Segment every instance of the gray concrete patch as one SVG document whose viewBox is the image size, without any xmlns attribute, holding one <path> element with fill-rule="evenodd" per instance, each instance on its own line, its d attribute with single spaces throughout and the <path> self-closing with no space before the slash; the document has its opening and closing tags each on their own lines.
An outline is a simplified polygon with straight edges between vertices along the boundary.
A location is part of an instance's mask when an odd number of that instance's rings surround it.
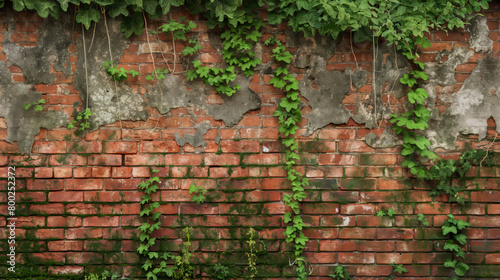
<svg viewBox="0 0 500 280">
<path fill-rule="evenodd" d="M 470 39 L 469 43 L 470 47 L 474 49 L 476 53 L 477 52 L 488 52 L 492 50 L 493 45 L 493 41 L 489 37 L 490 30 L 487 24 L 487 18 L 481 15 L 477 15 L 471 20 L 470 25 L 466 25 L 466 29 L 470 34 Z"/>
<path fill-rule="evenodd" d="M 71 15 L 63 13 L 58 20 L 49 17 L 43 21 L 37 32 L 38 34 L 37 45 L 34 47 L 25 47 L 12 42 L 10 38 L 15 26 L 14 22 L 9 22 L 9 31 L 6 36 L 3 45 L 3 50 L 11 64 L 21 68 L 28 84 L 49 84 L 55 81 L 56 77 L 50 72 L 51 66 L 53 64 L 54 69 L 63 73 L 66 77 L 72 74 L 71 65 L 69 61 L 69 47 L 72 42 L 72 22 L 73 18 Z"/>
<path fill-rule="evenodd" d="M 0 117 L 6 118 L 7 126 L 7 136 L 6 141 L 10 143 L 17 141 L 19 151 L 24 154 L 31 152 L 31 148 L 33 144 L 35 136 L 40 132 L 40 128 L 52 129 L 59 126 L 66 126 L 68 122 L 68 117 L 64 111 L 47 111 L 37 112 L 32 108 L 26 111 L 23 107 L 25 104 L 34 102 L 42 99 L 42 94 L 38 92 L 33 91 L 33 85 L 17 83 L 12 82 L 11 74 L 5 63 L 0 62 Z"/>
<path fill-rule="evenodd" d="M 146 120 L 148 116 L 146 109 L 146 104 L 140 95 L 133 92 L 131 88 L 123 82 L 113 82 L 101 67 L 105 61 L 110 60 L 110 56 L 106 28 L 102 19 L 101 23 L 96 26 L 95 35 L 92 29 L 85 32 L 87 72 L 85 70 L 85 56 L 83 44 L 83 36 L 79 36 L 77 41 L 78 51 L 78 55 L 77 68 L 75 80 L 75 88 L 80 90 L 82 99 L 85 108 L 88 100 L 88 106 L 93 113 L 91 117 L 91 128 L 94 130 L 103 125 L 113 123 L 120 120 L 131 120 L 135 121 Z M 109 20 L 107 21 L 111 43 L 111 50 L 115 66 L 122 55 L 124 50 L 127 46 L 126 41 L 120 30 L 120 22 L 115 20 Z"/>
</svg>

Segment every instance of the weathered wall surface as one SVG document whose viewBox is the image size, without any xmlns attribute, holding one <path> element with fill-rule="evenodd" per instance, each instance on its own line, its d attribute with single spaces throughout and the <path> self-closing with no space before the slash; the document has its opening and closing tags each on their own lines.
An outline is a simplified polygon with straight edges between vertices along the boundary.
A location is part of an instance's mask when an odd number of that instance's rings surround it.
<svg viewBox="0 0 500 280">
<path fill-rule="evenodd" d="M 242 89 L 231 97 L 217 95 L 200 81 L 186 82 L 183 75 L 170 75 L 158 84 L 145 79 L 153 70 L 151 51 L 159 67 L 166 68 L 165 61 L 173 61 L 170 38 L 151 36 L 149 45 L 145 35 L 125 39 L 119 30 L 119 22 L 108 20 L 107 28 L 102 22 L 83 34 L 70 17 L 45 21 L 32 13 L 11 13 L 4 9 L 0 16 L 0 217 L 1 261 L 6 253 L 7 189 L 8 166 L 15 166 L 17 179 L 19 260 L 24 267 L 34 266 L 48 273 L 82 273 L 103 265 L 135 277 L 140 273 L 137 234 L 141 223 L 138 184 L 151 176 L 150 168 L 159 169 L 162 220 L 160 250 L 178 251 L 181 228 L 193 226 L 196 261 L 204 265 L 215 261 L 245 263 L 246 234 L 251 226 L 260 234 L 259 278 L 293 277 L 286 252 L 291 248 L 284 241 L 283 196 L 291 190 L 282 163 L 284 157 L 280 145 L 277 118 L 272 116 L 282 94 L 270 85 L 270 49 L 260 44 L 255 47 L 263 62 L 252 78 L 237 77 Z M 343 264 L 358 278 L 387 277 L 392 272 L 391 263 L 403 264 L 409 271 L 400 277 L 426 279 L 449 276 L 450 271 L 441 265 L 450 255 L 442 250 L 441 229 L 447 214 L 452 213 L 470 222 L 466 257 L 471 278 L 500 279 L 500 171 L 495 167 L 475 167 L 460 184 L 466 186 L 469 203 L 461 207 L 447 203 L 447 197 L 429 197 L 430 186 L 417 183 L 401 166 L 400 139 L 394 136 L 388 120 L 389 114 L 405 109 L 404 88 L 397 80 L 411 68 L 403 56 L 381 42 L 373 53 L 372 43 L 350 43 L 348 33 L 343 39 L 303 38 L 280 27 L 266 29 L 265 39 L 274 34 L 286 40 L 288 49 L 295 55 L 294 72 L 299 75 L 304 117 L 300 131 L 301 170 L 311 181 L 302 210 L 309 239 L 305 254 L 315 277 L 328 277 L 336 264 Z M 489 147 L 491 152 L 500 152 L 500 144 L 490 144 L 500 130 L 500 59 L 499 9 L 492 3 L 492 9 L 473 21 L 468 30 L 448 33 L 434 32 L 428 36 L 433 45 L 420 53 L 430 78 L 423 86 L 432 95 L 427 104 L 433 111 L 430 127 L 426 132 L 436 152 L 444 158 L 456 158 L 467 148 Z M 204 64 L 221 63 L 220 45 L 201 19 L 190 16 L 198 25 L 197 34 L 204 47 L 198 56 Z M 93 111 L 90 132 L 77 134 L 66 128 L 75 110 L 79 110 L 86 105 Z M 120 67 L 136 70 L 140 75 L 125 82 L 114 83 L 100 66 L 109 59 L 117 60 Z M 207 201 L 201 205 L 191 204 L 188 189 L 193 184 L 207 188 Z M 47 102 L 42 112 L 24 110 L 21 106 L 44 98 Z M 395 218 L 375 216 L 380 209 L 396 210 Z M 175 63 L 178 72 L 185 71 L 190 63 L 179 58 Z M 431 226 L 422 227 L 416 218 L 419 213 L 427 216 Z M 8 278 L 6 268 L 2 262 L 0 278 Z M 177 42 L 176 50 L 180 52 L 183 46 Z"/>
</svg>

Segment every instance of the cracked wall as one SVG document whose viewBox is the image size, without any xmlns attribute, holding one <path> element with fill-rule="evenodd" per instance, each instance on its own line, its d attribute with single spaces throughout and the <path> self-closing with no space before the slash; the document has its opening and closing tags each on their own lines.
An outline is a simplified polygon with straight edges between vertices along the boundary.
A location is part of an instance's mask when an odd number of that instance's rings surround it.
<svg viewBox="0 0 500 280">
<path fill-rule="evenodd" d="M 63 17 L 59 22 L 49 18 L 43 22 L 39 29 L 39 39 L 35 47 L 26 47 L 15 44 L 10 39 L 16 26 L 11 14 L 7 13 L 8 31 L 2 45 L 8 61 L 0 61 L 0 117 L 6 118 L 7 128 L 7 136 L 6 141 L 10 143 L 16 142 L 20 153 L 30 153 L 36 135 L 40 132 L 41 128 L 51 129 L 67 125 L 68 116 L 62 111 L 49 110 L 37 112 L 32 108 L 28 110 L 23 109 L 24 104 L 36 102 L 42 98 L 42 93 L 36 91 L 34 86 L 41 83 L 48 84 L 54 81 L 56 77 L 49 71 L 52 65 L 56 71 L 61 71 L 66 75 L 71 75 L 68 59 L 68 48 L 71 42 L 71 33 L 68 29 L 68 17 Z M 12 76 L 8 66 L 17 65 L 22 71 L 27 80 L 23 83 L 17 83 L 12 80 Z"/>
<path fill-rule="evenodd" d="M 51 128 L 68 125 L 66 113 L 77 112 L 73 110 L 46 110 L 40 113 L 11 109 L 40 99 L 45 96 L 34 89 L 38 84 L 53 84 L 58 74 L 70 79 L 81 98 L 73 104 L 75 108 L 89 107 L 92 111 L 91 124 L 93 131 L 104 125 L 115 125 L 121 121 L 145 121 L 152 117 L 148 107 L 155 109 L 163 116 L 171 116 L 172 109 L 191 108 L 203 111 L 228 127 L 238 124 L 248 112 L 261 109 L 263 96 L 250 86 L 251 79 L 239 74 L 235 82 L 241 85 L 241 90 L 232 96 L 220 96 L 218 102 L 207 102 L 212 96 L 214 90 L 200 81 L 186 82 L 179 76 L 167 74 L 165 79 L 151 86 L 139 87 L 129 83 L 112 81 L 101 67 L 105 61 L 113 59 L 116 65 L 122 58 L 132 42 L 125 39 L 120 31 L 120 21 L 108 20 L 107 25 L 99 24 L 82 34 L 78 34 L 75 42 L 71 17 L 65 16 L 58 21 L 47 19 L 39 26 L 36 46 L 27 47 L 10 40 L 17 25 L 11 17 L 8 21 L 8 32 L 2 45 L 7 59 L 1 69 L 3 78 L 1 86 L 3 104 L 2 116 L 6 118 L 9 142 L 18 141 L 22 153 L 30 152 L 35 136 L 41 128 Z M 350 49 L 339 47 L 339 41 L 318 36 L 307 38 L 288 30 L 286 44 L 293 49 L 295 65 L 301 71 L 300 92 L 307 102 L 303 106 L 307 123 L 304 134 L 308 136 L 325 127 L 347 124 L 351 120 L 368 128 L 377 128 L 392 112 L 392 105 L 383 100 L 403 97 L 405 89 L 398 79 L 404 74 L 409 72 L 410 66 L 407 60 L 391 46 L 384 44 L 377 46 L 374 59 L 361 66 L 353 63 L 341 70 L 328 69 L 332 57 L 355 51 L 351 42 Z M 481 140 L 486 136 L 486 120 L 491 117 L 496 120 L 498 116 L 496 95 L 497 87 L 494 76 L 497 70 L 497 58 L 487 55 L 492 49 L 492 40 L 488 37 L 489 31 L 486 18 L 479 16 L 472 20 L 467 30 L 470 34 L 469 46 L 452 47 L 440 51 L 431 62 L 426 62 L 429 79 L 421 84 L 430 95 L 427 105 L 433 112 L 429 128 L 426 132 L 432 143 L 432 148 L 441 147 L 449 149 L 460 134 L 478 134 Z M 483 54 L 484 58 L 476 59 L 478 64 L 457 93 L 450 92 L 438 93 L 436 89 L 454 87 L 457 67 L 469 61 L 475 52 Z M 367 134 L 366 141 L 371 147 L 393 147 L 401 143 L 386 126 L 380 138 L 374 133 Z M 26 80 L 21 83 L 12 82 L 8 67 L 12 65 L 19 66 Z M 208 33 L 207 43 L 217 53 L 222 46 L 216 33 Z M 72 43 L 75 43 L 77 61 L 74 74 L 69 58 Z M 354 103 L 345 103 L 353 94 L 357 94 L 368 86 L 370 90 L 365 92 L 364 98 L 357 98 Z M 273 62 L 269 60 L 257 68 L 256 72 L 269 73 Z M 177 140 L 204 147 L 203 141 L 187 140 L 178 135 Z M 255 53 L 262 58 L 264 49 L 260 44 L 256 44 Z M 438 105 L 443 103 L 449 106 L 444 112 L 438 111 Z M 188 67 L 191 60 L 182 58 L 182 66 Z M 205 134 L 208 129 L 197 127 Z M 159 59 L 157 50 L 152 54 Z M 370 48 L 367 53 L 374 55 Z M 362 56 L 367 54 L 352 54 Z"/>
</svg>

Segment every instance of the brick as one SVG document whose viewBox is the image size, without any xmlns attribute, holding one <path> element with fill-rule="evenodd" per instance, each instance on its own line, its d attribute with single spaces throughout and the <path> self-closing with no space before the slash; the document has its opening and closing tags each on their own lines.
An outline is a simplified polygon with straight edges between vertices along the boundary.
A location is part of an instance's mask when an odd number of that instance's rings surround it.
<svg viewBox="0 0 500 280">
<path fill-rule="evenodd" d="M 16 224 L 16 230 L 21 227 L 36 227 L 40 226 L 41 227 L 45 226 L 45 217 L 17 217 Z"/>
<path fill-rule="evenodd" d="M 341 214 L 350 215 L 375 215 L 376 210 L 376 206 L 372 204 L 343 204 L 341 205 L 340 206 L 340 212 Z"/>
<path fill-rule="evenodd" d="M 165 155 L 165 165 L 184 165 L 197 166 L 201 164 L 203 160 L 203 159 L 202 155 L 193 155 L 184 154 L 180 155 Z"/>
<path fill-rule="evenodd" d="M 260 141 L 221 141 L 221 149 L 223 153 L 259 153 L 260 151 Z"/>
<path fill-rule="evenodd" d="M 50 202 L 82 202 L 83 200 L 83 192 L 75 191 L 66 191 L 62 192 L 49 192 L 48 197 Z"/>
<path fill-rule="evenodd" d="M 90 178 L 91 176 L 91 167 L 78 167 L 73 169 L 73 176 L 76 178 Z"/>
<path fill-rule="evenodd" d="M 241 138 L 246 139 L 278 139 L 279 133 L 278 129 L 276 128 L 241 128 L 240 131 Z"/>
<path fill-rule="evenodd" d="M 114 216 L 107 216 L 103 217 L 87 217 L 83 218 L 83 226 L 86 227 L 118 227 L 119 225 L 119 221 L 120 217 Z"/>
<path fill-rule="evenodd" d="M 242 162 L 247 165 L 275 165 L 279 164 L 280 160 L 280 155 L 278 154 L 259 154 L 255 155 L 248 155 L 244 157 Z"/>
<path fill-rule="evenodd" d="M 376 260 L 377 264 L 389 264 L 393 263 L 400 264 L 411 264 L 412 262 L 412 254 L 410 253 L 377 253 Z"/>
<path fill-rule="evenodd" d="M 143 153 L 178 153 L 180 150 L 180 148 L 176 141 L 146 141 L 144 142 L 140 142 L 140 152 Z"/>
<path fill-rule="evenodd" d="M 362 167 L 351 167 L 347 166 L 349 167 L 345 167 L 344 171 L 345 175 L 345 177 L 349 178 L 358 177 L 365 177 L 364 172 L 364 168 Z M 366 177 L 370 177 L 372 176 L 368 176 Z"/>
<path fill-rule="evenodd" d="M 84 156 L 70 154 L 66 154 L 64 155 L 56 155 L 50 156 L 49 163 L 50 165 L 59 166 L 64 165 L 79 166 L 83 166 L 87 165 L 87 158 Z"/>
<path fill-rule="evenodd" d="M 64 181 L 62 180 L 50 179 L 52 180 L 27 180 L 27 189 L 30 190 L 63 190 L 64 188 Z"/>
<path fill-rule="evenodd" d="M 377 229 L 377 239 L 412 239 L 413 237 L 413 230 L 411 229 L 384 229 L 381 228 Z"/>
<path fill-rule="evenodd" d="M 51 217 L 47 217 L 47 226 L 50 227 L 81 227 L 82 225 L 82 218 L 73 216 L 64 217 L 60 216 L 49 216 Z"/>
<path fill-rule="evenodd" d="M 102 255 L 98 253 L 82 252 L 68 252 L 67 254 L 66 252 L 67 259 L 67 263 L 72 264 L 98 264 L 102 263 L 103 256 Z"/>
<path fill-rule="evenodd" d="M 320 139 L 335 140 L 346 140 L 355 139 L 356 135 L 356 131 L 353 129 L 323 129 L 319 131 L 318 136 Z"/>
<path fill-rule="evenodd" d="M 138 189 L 138 185 L 144 180 L 140 179 L 104 179 L 104 189 L 109 190 L 136 190 Z"/>
<path fill-rule="evenodd" d="M 92 167 L 92 177 L 97 178 L 107 178 L 111 177 L 111 167 Z"/>
<path fill-rule="evenodd" d="M 480 191 L 478 192 L 471 192 L 471 201 L 474 202 L 496 202 L 500 201 L 500 191 Z"/>
<path fill-rule="evenodd" d="M 37 167 L 39 168 L 35 168 L 35 178 L 52 178 L 53 176 L 53 169 L 51 168 L 41 167 Z"/>
<path fill-rule="evenodd" d="M 448 253 L 414 253 L 413 255 L 413 259 L 414 263 L 421 264 L 438 264 L 442 265 L 449 257 L 450 259 L 450 254 Z"/>
<path fill-rule="evenodd" d="M 359 192 L 355 191 L 350 192 L 348 191 L 329 191 L 327 192 L 322 192 L 321 195 L 321 200 L 323 201 L 348 203 L 349 202 L 357 202 L 359 199 Z"/>
<path fill-rule="evenodd" d="M 113 154 L 133 154 L 137 153 L 137 142 L 125 141 L 105 141 L 103 144 L 103 151 L 104 153 Z"/>
<path fill-rule="evenodd" d="M 429 252 L 433 250 L 433 242 L 431 241 L 418 241 L 410 240 L 408 241 L 396 241 L 396 251 L 401 252 Z"/>
<path fill-rule="evenodd" d="M 339 204 L 337 203 L 304 203 L 301 205 L 301 209 L 302 213 L 307 214 L 325 215 L 334 214 L 338 214 L 339 212 Z"/>
<path fill-rule="evenodd" d="M 217 205 L 204 203 L 199 205 L 195 204 L 182 204 L 180 208 L 180 213 L 183 214 L 196 214 L 211 215 L 215 215 L 219 213 L 219 206 Z"/>
<path fill-rule="evenodd" d="M 132 176 L 138 178 L 149 178 L 151 175 L 150 169 L 147 167 L 134 167 L 132 170 Z"/>
<path fill-rule="evenodd" d="M 359 161 L 361 165 L 392 165 L 396 164 L 397 160 L 397 156 L 393 154 L 361 154 L 360 157 Z"/>
<path fill-rule="evenodd" d="M 339 263 L 358 264 L 368 264 L 375 263 L 375 258 L 373 253 L 338 253 L 338 261 Z"/>
<path fill-rule="evenodd" d="M 363 251 L 384 252 L 389 252 L 394 251 L 395 247 L 395 245 L 394 241 L 360 241 L 358 244 L 358 251 Z M 378 260 L 377 263 L 379 263 Z"/>
<path fill-rule="evenodd" d="M 122 132 L 122 138 L 125 140 L 152 140 L 159 139 L 161 135 L 162 134 L 158 131 L 144 130 L 128 129 L 123 129 Z"/>
<path fill-rule="evenodd" d="M 356 268 L 356 276 L 367 276 L 371 277 L 378 276 L 388 276 L 392 273 L 393 269 L 393 267 L 389 266 L 375 265 L 377 266 L 369 266 L 365 265 L 361 266 L 358 265 Z"/>
<path fill-rule="evenodd" d="M 66 153 L 66 142 L 64 141 L 49 142 L 41 141 L 35 141 L 33 145 L 32 151 L 35 153 L 46 154 L 57 154 Z"/>
<path fill-rule="evenodd" d="M 500 264 L 500 254 L 498 253 L 494 254 L 486 254 L 485 257 L 485 263 L 488 264 Z"/>
<path fill-rule="evenodd" d="M 376 230 L 375 229 L 363 228 L 341 228 L 339 231 L 339 238 L 344 239 L 375 239 Z M 354 216 L 350 219 L 355 220 Z"/>
<path fill-rule="evenodd" d="M 90 155 L 88 158 L 88 164 L 92 166 L 92 165 L 97 166 L 121 166 L 122 164 L 122 156 L 120 155 L 115 155 L 102 154 L 98 155 Z"/>
<path fill-rule="evenodd" d="M 41 166 L 45 165 L 46 162 L 48 157 L 44 155 L 38 156 L 40 155 L 20 156 L 12 156 L 12 154 L 9 158 L 9 162 L 10 166 Z"/>
<path fill-rule="evenodd" d="M 139 215 L 141 211 L 140 206 L 141 205 L 135 204 L 124 204 L 120 205 L 104 205 L 103 212 L 103 214 L 108 215 Z M 163 211 L 162 214 L 166 214 Z"/>
<path fill-rule="evenodd" d="M 446 203 L 433 203 L 429 204 L 417 204 L 415 208 L 415 213 L 420 213 L 426 215 L 436 214 L 439 215 L 445 214 L 450 212 L 450 204 Z"/>
<path fill-rule="evenodd" d="M 0 151 L 2 151 L 4 153 L 19 153 L 19 148 L 18 150 L 17 142 L 11 143 L 9 143 L 2 141 L 0 143 Z"/>
<path fill-rule="evenodd" d="M 375 190 L 377 181 L 373 179 L 357 178 L 353 178 L 351 179 L 341 179 L 340 182 L 340 189 L 345 190 Z"/>
<path fill-rule="evenodd" d="M 216 166 L 235 165 L 239 165 L 240 163 L 240 158 L 238 155 L 228 154 L 223 154 L 219 155 L 215 154 L 205 154 L 204 163 L 208 166 Z"/>
<path fill-rule="evenodd" d="M 115 178 L 130 178 L 132 175 L 131 168 L 129 167 L 113 167 L 112 170 L 112 177 Z"/>
<path fill-rule="evenodd" d="M 65 261 L 65 253 L 59 252 L 61 253 L 55 252 L 44 252 L 40 253 L 31 253 L 31 257 L 38 259 L 41 261 L 55 262 L 64 263 Z"/>
<path fill-rule="evenodd" d="M 82 251 L 83 249 L 83 242 L 81 241 L 61 240 L 59 241 L 51 241 L 47 242 L 47 246 L 49 251 Z M 83 273 L 83 268 L 82 271 Z"/>
<path fill-rule="evenodd" d="M 49 204 L 35 205 L 31 205 L 29 206 L 29 210 L 31 215 L 35 215 L 39 214 L 46 215 L 52 215 L 63 214 L 64 212 L 64 206 L 63 204 L 55 203 L 51 203 Z"/>
<path fill-rule="evenodd" d="M 139 166 L 142 165 L 151 166 L 155 166 L 162 165 L 164 161 L 163 160 L 163 156 L 159 155 L 126 155 L 125 158 L 125 165 Z"/>
<path fill-rule="evenodd" d="M 103 188 L 103 183 L 102 179 L 66 179 L 65 182 L 65 190 L 102 190 Z"/>
<path fill-rule="evenodd" d="M 472 227 L 498 227 L 499 224 L 500 226 L 500 217 L 488 216 L 478 216 L 480 217 L 475 217 L 470 219 L 469 222 L 470 223 Z"/>
<path fill-rule="evenodd" d="M 70 153 L 101 153 L 102 151 L 102 143 L 97 141 L 68 141 L 66 147 L 67 145 L 67 152 Z"/>
<path fill-rule="evenodd" d="M 357 164 L 358 160 L 357 156 L 353 155 L 347 155 L 327 154 L 320 154 L 319 157 L 319 165 L 353 165 Z"/>
<path fill-rule="evenodd" d="M 64 229 L 38 229 L 36 230 L 35 231 L 35 237 L 39 239 L 63 239 L 64 237 Z"/>
<path fill-rule="evenodd" d="M 69 167 L 54 167 L 54 178 L 69 178 L 73 176 L 73 168 Z"/>
<path fill-rule="evenodd" d="M 364 141 L 339 141 L 339 152 L 346 153 L 372 153 L 376 150 L 371 147 L 367 145 Z"/>
</svg>

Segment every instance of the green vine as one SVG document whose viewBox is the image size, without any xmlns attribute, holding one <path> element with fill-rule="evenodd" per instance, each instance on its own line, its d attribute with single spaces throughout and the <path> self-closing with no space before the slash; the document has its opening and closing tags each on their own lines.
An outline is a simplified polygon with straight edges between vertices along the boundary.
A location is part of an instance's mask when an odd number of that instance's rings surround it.
<svg viewBox="0 0 500 280">
<path fill-rule="evenodd" d="M 70 122 L 69 123 L 67 128 L 70 129 L 76 128 L 77 126 L 79 131 L 83 131 L 86 129 L 90 129 L 90 124 L 89 120 L 90 118 L 93 114 L 89 108 L 86 108 L 86 109 L 77 113 L 76 114 L 75 119 Z"/>
<path fill-rule="evenodd" d="M 31 108 L 35 108 L 33 109 L 37 112 L 39 112 L 43 110 L 43 108 L 41 104 L 45 104 L 45 99 L 41 99 L 32 103 L 28 103 L 22 106 L 25 110 L 29 110 Z"/>
<path fill-rule="evenodd" d="M 138 72 L 134 70 L 128 70 L 128 71 L 123 68 L 118 68 L 118 66 L 113 64 L 113 61 L 105 61 L 101 67 L 101 68 L 105 69 L 108 76 L 110 76 L 113 81 L 124 81 L 128 79 L 128 75 L 130 75 L 134 77 L 140 74 Z"/>
<path fill-rule="evenodd" d="M 428 76 L 424 71 L 414 70 L 409 74 L 405 74 L 400 80 L 401 83 L 407 85 L 409 89 L 408 94 L 408 101 L 415 106 L 412 109 L 405 112 L 400 115 L 394 114 L 391 115 L 391 123 L 395 124 L 394 133 L 403 135 L 403 149 L 401 154 L 406 157 L 402 164 L 403 167 L 408 167 L 412 174 L 416 175 L 420 178 L 425 178 L 427 173 L 427 168 L 419 163 L 417 157 L 433 160 L 440 159 L 435 153 L 429 150 L 430 142 L 423 134 L 419 134 L 418 131 L 422 131 L 428 128 L 428 122 L 430 118 L 431 111 L 424 106 L 425 101 L 429 96 L 425 89 L 419 87 L 415 89 L 412 88 L 417 84 L 417 79 L 427 80 Z M 423 47 L 429 46 L 427 39 L 422 39 L 421 43 Z M 423 70 L 425 66 L 423 63 L 413 60 Z M 411 53 L 405 52 L 403 53 L 411 57 Z"/>
<path fill-rule="evenodd" d="M 284 91 L 285 96 L 278 105 L 276 111 L 272 114 L 278 118 L 279 122 L 279 132 L 283 135 L 282 142 L 286 148 L 286 161 L 285 168 L 287 172 L 287 177 L 292 186 L 292 194 L 285 194 L 283 200 L 285 204 L 291 208 L 292 212 L 285 213 L 284 218 L 284 223 L 289 224 L 286 229 L 285 233 L 287 242 L 294 244 L 295 261 L 298 264 L 296 269 L 299 279 L 307 279 L 307 274 L 306 263 L 302 254 L 308 239 L 303 233 L 303 229 L 305 225 L 300 215 L 300 202 L 307 196 L 304 189 L 308 184 L 308 179 L 300 173 L 295 170 L 295 165 L 300 158 L 298 154 L 298 144 L 293 136 L 294 136 L 298 128 L 297 123 L 301 121 L 302 115 L 300 108 L 301 101 L 298 90 L 298 81 L 289 72 L 286 66 L 291 62 L 292 56 L 289 52 L 285 50 L 285 46 L 279 41 L 272 38 L 266 40 L 265 45 L 276 45 L 271 56 L 280 64 L 276 69 L 270 83 L 277 88 Z"/>
<path fill-rule="evenodd" d="M 452 159 L 447 160 L 443 159 L 439 160 L 437 163 L 429 168 L 425 175 L 426 180 L 437 182 L 435 186 L 432 190 L 430 194 L 435 195 L 448 194 L 450 202 L 456 202 L 460 204 L 465 204 L 466 201 L 464 196 L 459 193 L 464 190 L 459 186 L 453 184 L 453 178 L 464 178 L 471 169 L 473 165 L 479 165 L 484 161 L 485 165 L 491 165 L 491 158 L 487 157 L 487 152 L 483 150 L 469 150 L 461 154 L 460 159 L 456 161 Z"/>
<path fill-rule="evenodd" d="M 336 266 L 332 274 L 328 275 L 331 277 L 336 280 L 352 280 L 348 271 L 348 268 L 343 266 L 339 264 L 339 265 Z"/>
<path fill-rule="evenodd" d="M 257 58 L 252 49 L 253 44 L 257 42 L 262 35 L 259 31 L 264 24 L 261 19 L 256 19 L 254 15 L 250 14 L 244 17 L 244 20 L 236 26 L 230 26 L 226 31 L 221 34 L 223 41 L 222 57 L 228 66 L 226 68 L 210 67 L 204 66 L 198 59 L 192 62 L 194 68 L 186 73 L 187 80 L 191 81 L 197 78 L 201 78 L 205 83 L 215 87 L 217 92 L 231 97 L 240 88 L 239 84 L 232 85 L 231 83 L 236 79 L 236 66 L 248 77 L 253 75 L 256 66 L 261 64 L 261 60 Z"/>
<path fill-rule="evenodd" d="M 161 212 L 155 211 L 156 209 L 160 207 L 160 202 L 152 202 L 153 195 L 158 189 L 157 185 L 160 181 L 158 176 L 155 176 L 143 182 L 141 182 L 138 187 L 145 193 L 141 197 L 142 210 L 139 216 L 147 218 L 147 221 L 145 222 L 139 227 L 140 233 L 139 237 L 140 241 L 140 245 L 137 251 L 141 255 L 147 258 L 142 268 L 146 273 L 147 280 L 152 279 L 157 280 L 159 275 L 165 274 L 169 277 L 173 277 L 175 270 L 175 266 L 167 267 L 167 261 L 173 258 L 167 251 L 161 256 L 156 252 L 149 250 L 156 244 L 156 238 L 152 237 L 151 236 L 154 231 L 159 229 L 161 223 L 160 220 Z M 153 173 L 160 172 L 157 170 L 152 170 Z M 156 264 L 158 259 L 160 260 L 159 265 Z"/>
<path fill-rule="evenodd" d="M 249 240 L 246 241 L 249 247 L 250 251 L 246 252 L 247 258 L 248 267 L 249 275 L 250 278 L 255 278 L 255 277 L 258 273 L 256 265 L 256 261 L 257 257 L 255 253 L 256 253 L 256 240 L 257 234 L 253 228 L 250 228 L 249 232 L 246 234 L 249 236 Z"/>
<path fill-rule="evenodd" d="M 453 268 L 456 275 L 451 279 L 458 279 L 457 275 L 458 276 L 464 276 L 469 269 L 468 265 L 461 261 L 465 258 L 465 253 L 461 247 L 467 244 L 467 236 L 461 232 L 465 229 L 471 225 L 469 223 L 456 218 L 451 214 L 446 215 L 448 218 L 442 227 L 442 232 L 443 236 L 448 236 L 448 240 L 442 249 L 447 250 L 452 253 L 452 257 L 444 262 L 444 266 L 449 268 Z"/>
</svg>

